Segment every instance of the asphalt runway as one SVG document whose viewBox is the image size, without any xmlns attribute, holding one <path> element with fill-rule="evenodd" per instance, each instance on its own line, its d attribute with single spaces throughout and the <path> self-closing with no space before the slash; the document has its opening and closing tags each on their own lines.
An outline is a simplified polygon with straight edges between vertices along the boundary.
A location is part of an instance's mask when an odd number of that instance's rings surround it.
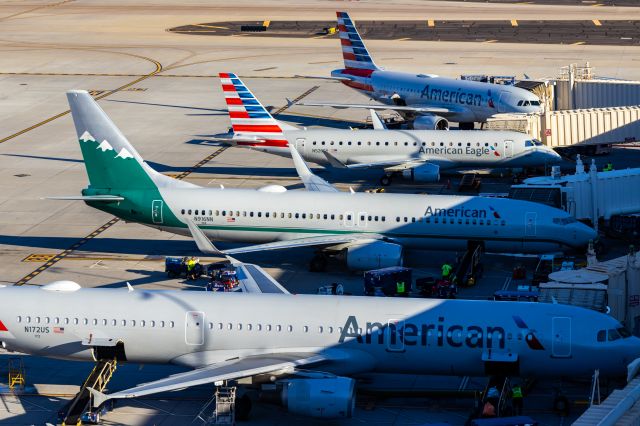
<svg viewBox="0 0 640 426">
<path fill-rule="evenodd" d="M 253 0 L 226 4 L 198 1 L 144 0 L 133 5 L 125 1 L 32 1 L 27 4 L 0 0 L 0 217 L 0 284 L 40 285 L 59 279 L 71 279 L 86 287 L 125 287 L 127 280 L 133 287 L 201 291 L 204 283 L 168 279 L 164 272 L 164 257 L 198 253 L 191 239 L 120 221 L 80 203 L 43 200 L 50 195 L 76 195 L 88 183 L 64 93 L 70 89 L 88 89 L 151 166 L 164 173 L 201 185 L 252 188 L 278 183 L 293 191 L 302 188 L 288 159 L 235 148 L 221 150 L 213 135 L 226 132 L 229 122 L 217 72 L 236 72 L 280 119 L 302 127 L 332 126 L 346 128 L 367 121 L 366 112 L 300 107 L 285 109 L 286 99 L 303 96 L 310 101 L 368 102 L 364 97 L 332 81 L 294 76 L 325 76 L 343 63 L 335 38 L 319 38 L 188 35 L 165 31 L 185 23 L 250 21 L 270 18 L 275 23 L 311 16 L 318 22 L 332 22 L 336 8 L 346 4 L 330 2 Z M 567 63 L 590 61 L 598 74 L 621 78 L 637 78 L 640 70 L 640 48 L 630 45 L 577 45 L 460 41 L 372 39 L 368 46 L 378 63 L 385 68 L 457 76 L 463 73 L 528 74 L 537 77 L 551 76 Z M 636 8 L 521 5 L 406 1 L 347 3 L 355 20 L 403 20 L 433 19 L 437 29 L 441 20 L 478 21 L 486 18 L 508 28 L 511 19 L 577 19 L 587 24 L 597 18 L 604 24 L 619 19 L 640 20 Z M 16 396 L 3 390 L 8 354 L 0 352 L 0 424 L 5 425 L 43 424 L 54 419 L 56 411 L 75 393 L 92 365 L 26 357 L 28 393 Z M 470 401 L 424 397 L 396 399 L 362 395 L 354 419 L 331 424 L 421 424 L 427 422 L 463 423 L 469 413 Z M 259 264 L 294 293 L 313 293 L 318 286 L 340 281 L 353 295 L 362 293 L 362 278 L 334 262 L 324 274 L 312 274 L 306 269 L 313 249 L 237 256 L 242 260 Z M 111 424 L 189 424 L 206 399 L 210 388 L 200 388 L 123 403 L 107 419 Z M 537 385 L 526 408 L 546 425 L 567 424 L 582 411 L 588 392 L 588 383 L 562 384 L 574 410 L 566 420 L 549 410 L 549 397 L 559 385 L 551 382 Z M 536 259 L 487 258 L 486 278 L 460 295 L 467 298 L 485 298 L 498 288 L 512 288 L 508 279 L 515 264 L 523 261 L 531 271 Z M 378 377 L 371 383 L 420 391 L 432 388 L 474 390 L 485 385 L 480 378 Z M 109 390 L 117 390 L 179 371 L 174 367 L 128 365 L 118 370 Z M 333 173 L 312 164 L 317 173 L 347 192 L 351 186 L 358 191 L 376 187 L 380 172 Z M 327 424 L 287 414 L 277 407 L 256 403 L 250 424 Z M 437 275 L 439 266 L 451 253 L 409 252 L 407 262 L 418 276 Z M 418 186 L 397 180 L 389 191 L 446 193 L 446 182 Z M 486 179 L 482 191 L 502 193 L 509 183 L 503 179 Z M 452 193 L 458 177 L 452 176 Z M 630 159 L 626 152 L 618 158 Z"/>
<path fill-rule="evenodd" d="M 603 21 L 599 20 L 582 21 L 568 20 L 513 20 L 507 21 L 484 20 L 480 21 L 405 20 L 401 21 L 379 21 L 357 20 L 356 25 L 363 40 L 428 41 L 526 43 L 551 44 L 636 46 L 640 44 L 640 21 L 618 20 Z M 242 36 L 254 38 L 275 37 L 316 38 L 338 39 L 338 34 L 327 34 L 327 28 L 336 27 L 336 21 L 308 21 L 271 21 L 266 31 L 242 31 L 242 27 L 261 26 L 262 21 L 218 22 L 201 23 L 171 28 L 167 31 L 183 34 L 221 36 Z"/>
</svg>

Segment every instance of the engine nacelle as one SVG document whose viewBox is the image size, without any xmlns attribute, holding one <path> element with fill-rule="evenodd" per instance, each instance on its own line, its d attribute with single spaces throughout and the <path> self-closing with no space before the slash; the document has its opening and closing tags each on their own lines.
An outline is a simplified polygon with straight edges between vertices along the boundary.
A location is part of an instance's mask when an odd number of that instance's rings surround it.
<svg viewBox="0 0 640 426">
<path fill-rule="evenodd" d="M 403 247 L 397 244 L 390 243 L 379 241 L 373 241 L 371 242 L 351 245 L 346 248 L 344 253 L 347 266 L 351 270 L 361 271 L 388 267 L 395 266 L 401 266 L 403 261 Z"/>
<path fill-rule="evenodd" d="M 449 124 L 448 120 L 440 116 L 434 115 L 422 115 L 415 118 L 413 122 L 413 128 L 416 130 L 449 130 Z"/>
<path fill-rule="evenodd" d="M 427 183 L 434 182 L 438 182 L 440 178 L 439 171 L 439 166 L 434 164 L 427 163 L 423 165 L 402 171 L 402 176 L 407 179 L 410 179 L 415 182 Z"/>
<path fill-rule="evenodd" d="M 302 415 L 319 418 L 351 418 L 355 407 L 355 380 L 345 377 L 332 377 L 328 378 L 308 379 L 289 379 L 279 382 L 283 385 L 281 394 L 283 406 L 290 412 Z"/>
</svg>

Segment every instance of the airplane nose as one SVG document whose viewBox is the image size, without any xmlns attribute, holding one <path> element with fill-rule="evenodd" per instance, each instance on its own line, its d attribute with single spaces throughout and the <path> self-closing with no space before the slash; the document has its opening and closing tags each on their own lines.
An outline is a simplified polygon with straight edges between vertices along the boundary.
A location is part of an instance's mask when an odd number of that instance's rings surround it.
<svg viewBox="0 0 640 426">
<path fill-rule="evenodd" d="M 575 240 L 577 246 L 583 247 L 588 245 L 590 241 L 594 241 L 598 236 L 597 232 L 592 228 L 582 223 L 578 222 L 578 223 L 573 224 L 575 231 Z"/>
</svg>

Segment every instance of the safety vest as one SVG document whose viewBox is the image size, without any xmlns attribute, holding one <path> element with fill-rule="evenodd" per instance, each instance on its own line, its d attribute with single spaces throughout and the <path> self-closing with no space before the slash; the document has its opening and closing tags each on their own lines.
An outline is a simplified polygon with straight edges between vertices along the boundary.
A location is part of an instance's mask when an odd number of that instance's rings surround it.
<svg viewBox="0 0 640 426">
<path fill-rule="evenodd" d="M 442 275 L 446 277 L 447 276 L 451 273 L 452 267 L 452 266 L 448 264 L 444 264 L 442 267 Z"/>
<path fill-rule="evenodd" d="M 512 389 L 512 397 L 515 398 L 523 398 L 523 395 L 522 390 L 520 386 L 514 386 Z"/>
<path fill-rule="evenodd" d="M 187 270 L 190 271 L 194 268 L 196 264 L 195 260 L 189 260 L 187 263 Z"/>
<path fill-rule="evenodd" d="M 604 171 L 613 171 L 613 164 L 611 163 L 607 163 L 603 170 Z"/>
<path fill-rule="evenodd" d="M 397 282 L 396 287 L 397 285 L 397 293 L 399 294 L 403 294 L 405 291 L 405 283 L 403 282 Z"/>
</svg>

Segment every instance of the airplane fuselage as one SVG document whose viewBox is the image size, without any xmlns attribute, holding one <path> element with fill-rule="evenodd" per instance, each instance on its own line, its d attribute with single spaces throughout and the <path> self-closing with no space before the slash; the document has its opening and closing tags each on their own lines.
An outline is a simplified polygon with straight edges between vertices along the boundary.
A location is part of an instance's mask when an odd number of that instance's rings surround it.
<svg viewBox="0 0 640 426">
<path fill-rule="evenodd" d="M 570 217 L 566 212 L 541 204 L 517 200 L 462 196 L 310 192 L 302 191 L 268 192 L 251 190 L 207 188 L 160 188 L 156 191 L 118 191 L 126 200 L 116 203 L 86 202 L 91 206 L 111 213 L 128 221 L 134 221 L 179 234 L 190 235 L 186 220 L 191 220 L 214 241 L 260 242 L 281 241 L 313 236 L 348 234 L 358 234 L 365 240 L 369 234 L 373 240 L 381 236 L 399 244 L 406 248 L 464 250 L 468 241 L 483 241 L 487 252 L 534 253 L 554 251 L 569 247 L 583 247 L 597 235 L 592 229 Z M 97 195 L 93 190 L 83 190 L 83 195 Z"/>
<path fill-rule="evenodd" d="M 95 347 L 108 339 L 123 343 L 127 362 L 173 364 L 196 368 L 233 358 L 281 352 L 327 353 L 345 361 L 321 365 L 322 370 L 346 375 L 371 371 L 414 374 L 483 375 L 488 362 L 505 362 L 523 376 L 588 376 L 597 368 L 603 376 L 623 376 L 627 365 L 640 354 L 639 339 L 632 337 L 598 341 L 598 331 L 617 330 L 622 326 L 613 318 L 590 310 L 557 304 L 477 301 L 314 296 L 310 295 L 222 294 L 191 291 L 159 291 L 115 289 L 83 289 L 67 292 L 51 291 L 40 288 L 0 287 L 4 307 L 0 316 L 0 338 L 9 349 L 42 356 L 74 360 L 93 360 Z"/>
<path fill-rule="evenodd" d="M 418 130 L 351 130 L 323 129 L 321 130 L 289 130 L 283 132 L 289 144 L 293 144 L 305 160 L 324 165 L 329 164 L 324 152 L 327 152 L 345 164 L 360 164 L 420 161 L 437 165 L 442 169 L 532 167 L 556 163 L 561 157 L 551 149 L 523 133 L 506 131 L 458 131 Z M 262 143 L 236 142 L 237 145 L 290 158 L 290 149 L 281 143 L 272 143 L 268 141 Z"/>
<path fill-rule="evenodd" d="M 456 79 L 438 76 L 379 70 L 349 69 L 340 69 L 332 72 L 332 76 L 342 78 L 344 84 L 383 104 L 394 105 L 419 106 L 445 108 L 451 112 L 439 114 L 455 122 L 484 122 L 489 118 L 500 113 L 537 113 L 541 111 L 539 98 L 527 90 L 512 86 Z"/>
</svg>

